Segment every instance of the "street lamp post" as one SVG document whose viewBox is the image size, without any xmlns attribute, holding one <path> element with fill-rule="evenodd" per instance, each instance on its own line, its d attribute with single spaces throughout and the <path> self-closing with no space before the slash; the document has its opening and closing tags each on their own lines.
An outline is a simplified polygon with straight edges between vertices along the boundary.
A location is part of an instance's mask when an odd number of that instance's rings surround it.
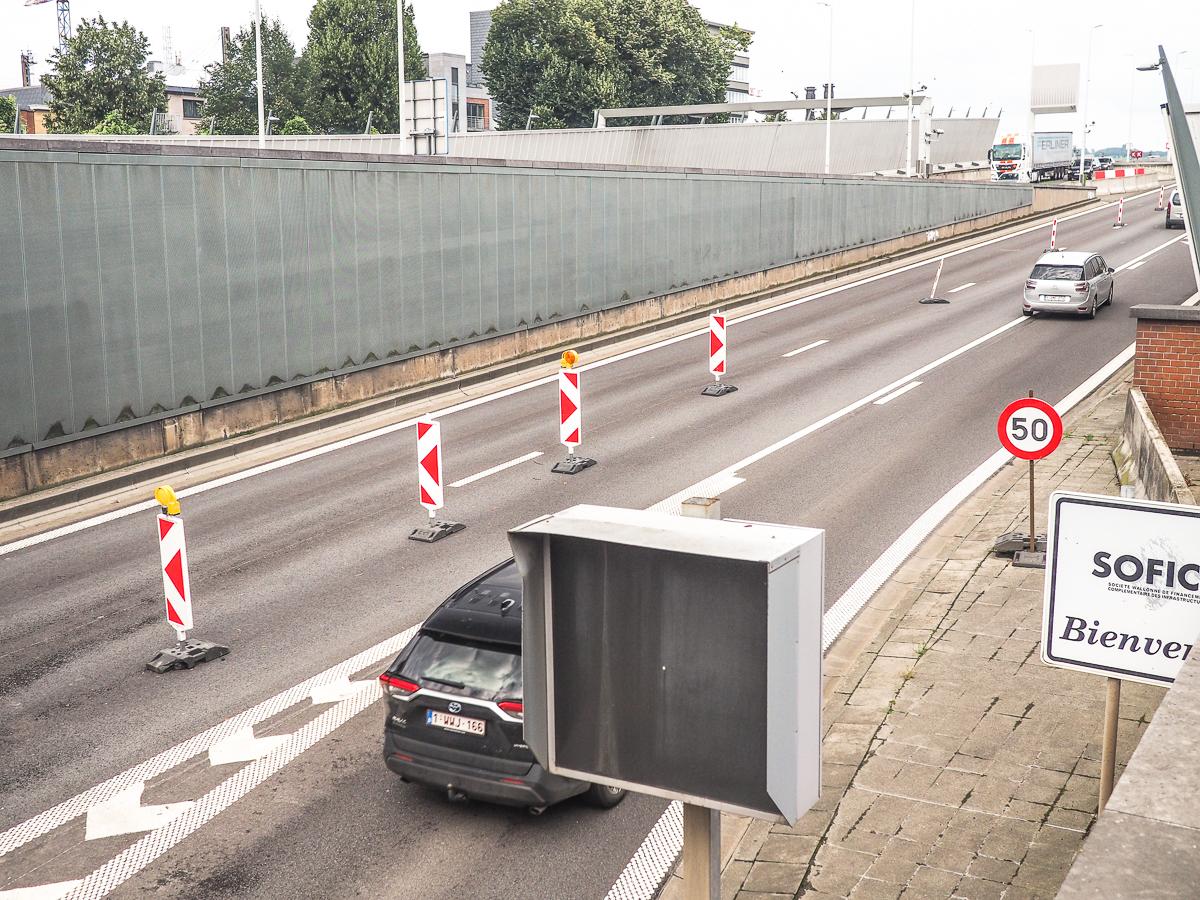
<svg viewBox="0 0 1200 900">
<path fill-rule="evenodd" d="M 265 147 L 265 120 L 262 51 L 261 28 L 261 0 L 255 0 L 255 31 L 256 53 L 257 102 L 258 124 L 258 144 L 260 148 Z"/>
<path fill-rule="evenodd" d="M 1103 27 L 1103 23 L 1092 25 L 1089 32 L 1087 62 L 1087 72 L 1085 80 L 1085 91 L 1082 126 L 1079 174 L 1079 180 L 1081 184 L 1086 184 L 1084 171 L 1088 126 L 1087 116 L 1090 97 L 1090 69 L 1094 34 L 1097 29 Z"/>
<path fill-rule="evenodd" d="M 913 124 L 912 120 L 913 106 L 913 92 L 915 81 L 915 22 L 916 0 L 911 0 L 910 7 L 910 28 L 909 67 L 907 88 L 907 119 L 906 142 L 906 160 L 905 173 L 906 177 L 912 177 L 912 138 Z"/>
<path fill-rule="evenodd" d="M 824 2 L 824 0 L 818 0 L 818 5 L 825 6 L 828 12 L 827 80 L 826 93 L 825 147 L 824 160 L 824 174 L 830 174 L 831 162 L 831 136 L 833 77 L 832 71 L 833 51 L 833 9 L 832 2 Z"/>
<path fill-rule="evenodd" d="M 398 120 L 397 133 L 402 153 L 406 147 L 406 125 L 404 92 L 405 80 L 404 25 L 404 0 L 397 0 L 397 35 L 398 57 Z"/>
</svg>

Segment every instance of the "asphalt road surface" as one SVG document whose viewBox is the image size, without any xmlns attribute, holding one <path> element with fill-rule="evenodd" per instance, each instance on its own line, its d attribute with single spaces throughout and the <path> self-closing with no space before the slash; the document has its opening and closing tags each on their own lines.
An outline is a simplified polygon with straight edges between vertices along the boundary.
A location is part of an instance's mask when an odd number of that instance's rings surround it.
<svg viewBox="0 0 1200 900">
<path fill-rule="evenodd" d="M 574 478 L 549 473 L 558 458 L 555 386 L 541 384 L 442 417 L 448 482 L 535 452 L 544 454 L 446 491 L 446 517 L 467 523 L 467 531 L 432 546 L 404 540 L 426 517 L 413 498 L 415 431 L 410 427 L 199 494 L 184 501 L 198 635 L 231 645 L 227 660 L 159 677 L 141 670 L 146 659 L 172 639 L 165 623 L 152 512 L 142 512 L 0 556 L 0 832 L 1 891 L 82 879 L 139 840 L 139 832 L 85 840 L 86 816 L 70 814 L 40 826 L 32 818 L 420 621 L 453 588 L 507 555 L 506 528 L 579 502 L 649 507 L 774 444 L 784 444 L 726 476 L 721 510 L 727 516 L 826 528 L 828 606 L 922 512 L 997 449 L 994 424 L 1000 408 L 1030 390 L 1056 403 L 1134 340 L 1133 303 L 1181 303 L 1195 291 L 1185 248 L 1171 238 L 1149 196 L 1126 202 L 1126 228 L 1113 229 L 1111 208 L 1060 221 L 1059 246 L 1099 251 L 1122 269 L 1116 277 L 1116 302 L 1094 320 L 1019 316 L 1023 280 L 1047 241 L 1047 228 L 995 241 L 947 258 L 939 292 L 953 302 L 929 307 L 914 302 L 929 291 L 934 265 L 926 264 L 729 325 L 729 377 L 741 390 L 718 400 L 699 396 L 706 381 L 706 337 L 693 336 L 583 372 L 584 451 L 600 465 Z M 381 762 L 382 707 L 376 702 L 165 851 L 147 847 L 125 853 L 139 873 L 111 881 L 116 896 L 518 898 L 603 896 L 664 808 L 662 801 L 634 795 L 608 813 L 572 800 L 536 818 L 521 810 L 451 802 L 395 778 Z M 197 800 L 238 773 L 238 765 L 213 766 L 203 752 L 145 777 L 145 805 Z M 257 736 L 294 734 L 327 708 L 302 701 L 260 719 Z M 895 381 L 898 388 L 844 410 Z M 369 679 L 383 662 L 358 672 Z"/>
</svg>

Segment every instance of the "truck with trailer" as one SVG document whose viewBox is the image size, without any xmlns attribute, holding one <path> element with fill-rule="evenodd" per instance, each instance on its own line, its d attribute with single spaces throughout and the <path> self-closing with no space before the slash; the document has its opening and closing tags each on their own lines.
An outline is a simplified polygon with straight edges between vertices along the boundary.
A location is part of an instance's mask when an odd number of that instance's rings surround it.
<svg viewBox="0 0 1200 900">
<path fill-rule="evenodd" d="M 1014 134 L 1006 135 L 989 150 L 989 160 L 992 171 L 992 181 L 1014 180 L 1032 182 L 1069 179 L 1073 177 L 1076 164 L 1072 146 L 1073 136 L 1071 132 L 1044 132 L 1033 132 L 1031 138 Z"/>
</svg>

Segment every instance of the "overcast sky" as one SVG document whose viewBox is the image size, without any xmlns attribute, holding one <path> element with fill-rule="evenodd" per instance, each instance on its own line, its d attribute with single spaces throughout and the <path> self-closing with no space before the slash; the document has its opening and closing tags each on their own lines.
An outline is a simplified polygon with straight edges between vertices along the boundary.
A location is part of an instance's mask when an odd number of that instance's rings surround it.
<svg viewBox="0 0 1200 900">
<path fill-rule="evenodd" d="M 1164 43 L 1186 102 L 1200 102 L 1200 3 L 1195 0 L 1157 0 L 1140 6 L 1114 0 L 1056 3 L 1010 0 L 988 3 L 963 0 L 916 0 L 915 77 L 928 86 L 937 114 L 1004 110 L 1001 131 L 1023 129 L 1025 115 L 1015 112 L 1027 103 L 1031 51 L 1038 63 L 1078 62 L 1085 66 L 1092 23 L 1106 23 L 1094 31 L 1089 119 L 1096 121 L 1091 146 L 1121 145 L 1130 137 L 1142 150 L 1164 149 L 1166 136 L 1158 106 L 1164 97 L 1159 73 L 1133 73 L 1133 65 L 1155 61 L 1157 43 Z M 811 0 L 704 0 L 696 4 L 706 18 L 736 23 L 756 33 L 750 49 L 752 88 L 766 99 L 788 99 L 792 91 L 827 80 L 828 12 Z M 834 0 L 833 78 L 838 96 L 899 94 L 905 89 L 909 65 L 909 3 L 899 0 Z M 219 56 L 219 27 L 250 23 L 254 11 L 252 0 L 205 0 L 199 3 L 164 0 L 72 0 L 73 22 L 102 13 L 108 19 L 126 19 L 146 33 L 157 56 L 164 52 L 164 29 L 169 27 L 174 50 L 198 77 L 204 64 Z M 24 7 L 19 0 L 0 0 L 0 87 L 20 84 L 19 53 L 32 49 L 40 73 L 56 42 L 54 2 Z M 468 53 L 468 11 L 496 5 L 488 0 L 412 0 L 423 50 Z M 299 50 L 305 41 L 310 0 L 263 0 L 264 15 L 281 18 Z M 1039 117 L 1038 129 L 1079 129 L 1081 114 Z"/>
</svg>

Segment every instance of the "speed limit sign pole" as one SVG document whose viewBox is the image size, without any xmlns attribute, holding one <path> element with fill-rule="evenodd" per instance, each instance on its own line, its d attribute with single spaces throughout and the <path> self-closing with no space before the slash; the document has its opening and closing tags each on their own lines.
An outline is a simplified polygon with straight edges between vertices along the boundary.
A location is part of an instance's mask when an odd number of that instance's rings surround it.
<svg viewBox="0 0 1200 900">
<path fill-rule="evenodd" d="M 997 433 L 1002 446 L 1015 457 L 1029 461 L 1029 529 L 1027 541 L 1018 541 L 1018 533 L 1003 535 L 996 542 L 996 550 L 1014 551 L 1014 565 L 1045 568 L 1045 554 L 1037 549 L 1035 478 L 1035 461 L 1051 454 L 1060 444 L 1063 432 L 1062 420 L 1053 406 L 1035 397 L 1030 390 L 1028 397 L 1010 403 L 1002 412 L 997 423 Z M 1027 543 L 1027 550 L 1019 549 Z"/>
</svg>

